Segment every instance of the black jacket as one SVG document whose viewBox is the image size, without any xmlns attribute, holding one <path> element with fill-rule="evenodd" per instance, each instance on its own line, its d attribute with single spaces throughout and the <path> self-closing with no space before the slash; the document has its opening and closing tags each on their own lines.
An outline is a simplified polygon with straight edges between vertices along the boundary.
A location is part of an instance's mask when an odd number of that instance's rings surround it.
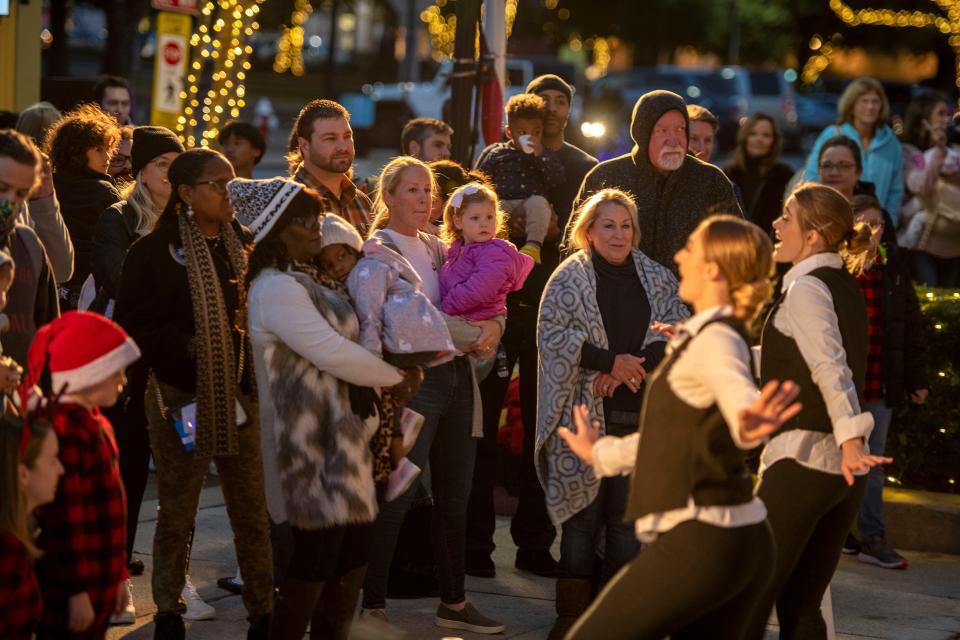
<svg viewBox="0 0 960 640">
<path fill-rule="evenodd" d="M 894 408 L 902 403 L 906 395 L 920 389 L 929 388 L 927 373 L 927 353 L 924 333 L 925 327 L 908 265 L 906 252 L 897 245 L 892 223 L 887 214 L 883 240 L 886 246 L 887 261 L 883 268 L 884 305 L 883 312 L 883 379 L 885 403 Z"/>
<path fill-rule="evenodd" d="M 93 231 L 93 259 L 92 270 L 97 286 L 99 299 L 101 293 L 108 299 L 116 298 L 124 259 L 131 245 L 136 239 L 137 214 L 129 203 L 123 202 L 109 206 L 100 216 Z"/>
<path fill-rule="evenodd" d="M 75 266 L 72 278 L 64 285 L 69 289 L 78 293 L 85 280 L 91 272 L 93 263 L 93 235 L 96 222 L 104 210 L 114 204 L 121 201 L 121 197 L 107 176 L 89 169 L 78 172 L 62 170 L 55 173 L 53 178 L 56 195 L 61 207 L 61 211 L 75 249 Z"/>
<path fill-rule="evenodd" d="M 730 164 L 725 167 L 724 171 L 730 180 L 740 188 L 744 201 L 744 215 L 767 233 L 772 233 L 772 222 L 781 215 L 784 201 L 784 192 L 795 172 L 792 167 L 781 162 L 776 162 L 762 177 L 756 167 L 743 168 Z"/>
<path fill-rule="evenodd" d="M 657 90 L 643 95 L 634 106 L 630 134 L 636 144 L 631 153 L 601 163 L 589 172 L 585 178 L 574 206 L 574 211 L 592 194 L 606 187 L 618 188 L 631 194 L 637 206 L 640 231 L 640 250 L 678 275 L 673 256 L 686 242 L 687 238 L 702 220 L 713 213 L 731 213 L 739 216 L 741 212 L 731 183 L 719 168 L 687 155 L 680 168 L 665 175 L 658 172 L 648 160 L 648 149 L 652 130 L 658 119 L 668 111 L 677 110 L 687 120 L 686 104 L 680 96 L 667 91 Z M 572 218 L 566 226 L 564 237 L 569 239 L 573 222 Z"/>
<path fill-rule="evenodd" d="M 195 393 L 197 366 L 194 344 L 195 328 L 194 310 L 186 266 L 182 259 L 182 245 L 176 218 L 159 221 L 155 230 L 133 242 L 124 260 L 117 294 L 114 320 L 127 331 L 141 349 L 143 364 L 153 370 L 159 380 L 189 393 Z M 243 274 L 229 274 L 225 255 L 215 261 L 230 323 L 234 326 Z M 250 234 L 235 220 L 234 228 L 246 243 Z M 249 357 L 241 387 L 249 391 Z M 239 334 L 233 329 L 235 354 L 240 346 Z"/>
</svg>

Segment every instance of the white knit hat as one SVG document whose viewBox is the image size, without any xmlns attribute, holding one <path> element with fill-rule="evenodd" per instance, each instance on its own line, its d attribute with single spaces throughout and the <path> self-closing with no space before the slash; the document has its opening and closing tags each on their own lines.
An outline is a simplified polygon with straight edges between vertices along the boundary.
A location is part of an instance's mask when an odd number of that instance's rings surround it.
<svg viewBox="0 0 960 640">
<path fill-rule="evenodd" d="M 327 213 L 323 218 L 321 246 L 325 247 L 337 244 L 345 244 L 360 252 L 363 244 L 363 240 L 352 224 L 334 213 Z"/>
<path fill-rule="evenodd" d="M 227 183 L 229 197 L 239 221 L 253 233 L 255 241 L 259 242 L 267 235 L 297 193 L 303 189 L 303 184 L 287 179 L 277 178 L 256 180 L 236 178 Z"/>
</svg>

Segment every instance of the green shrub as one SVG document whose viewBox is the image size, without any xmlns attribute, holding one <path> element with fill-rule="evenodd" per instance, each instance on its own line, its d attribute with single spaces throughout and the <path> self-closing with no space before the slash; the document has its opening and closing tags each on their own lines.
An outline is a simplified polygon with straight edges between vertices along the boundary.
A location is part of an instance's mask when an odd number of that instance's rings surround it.
<svg viewBox="0 0 960 640">
<path fill-rule="evenodd" d="M 956 493 L 960 492 L 960 372 L 960 291 L 917 287 L 924 324 L 928 356 L 930 393 L 925 404 L 918 406 L 907 401 L 896 413 L 887 442 L 887 454 L 895 459 L 887 468 L 888 484 L 910 488 Z"/>
</svg>

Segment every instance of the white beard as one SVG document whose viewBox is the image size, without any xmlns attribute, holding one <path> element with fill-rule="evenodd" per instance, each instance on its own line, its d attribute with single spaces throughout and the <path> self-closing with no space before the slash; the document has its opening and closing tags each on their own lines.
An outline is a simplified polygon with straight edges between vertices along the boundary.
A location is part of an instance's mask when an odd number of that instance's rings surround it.
<svg viewBox="0 0 960 640">
<path fill-rule="evenodd" d="M 659 155 L 657 164 L 659 168 L 665 171 L 677 171 L 682 165 L 686 155 L 681 147 L 666 147 L 661 150 Z"/>
</svg>

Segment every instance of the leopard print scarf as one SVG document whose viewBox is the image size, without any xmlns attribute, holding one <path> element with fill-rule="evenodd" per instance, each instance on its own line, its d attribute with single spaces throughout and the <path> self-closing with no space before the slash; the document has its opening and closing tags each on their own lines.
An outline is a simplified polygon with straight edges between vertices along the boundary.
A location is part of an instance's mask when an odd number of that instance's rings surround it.
<svg viewBox="0 0 960 640">
<path fill-rule="evenodd" d="M 236 397 L 239 382 L 243 375 L 245 345 L 247 340 L 242 317 L 238 314 L 236 325 L 241 331 L 240 354 L 235 354 L 231 326 L 213 257 L 207 243 L 190 211 L 182 211 L 178 216 L 179 232 L 184 251 L 194 313 L 195 329 L 194 340 L 197 364 L 197 414 L 196 455 L 200 457 L 238 455 L 239 449 L 236 414 Z M 225 246 L 235 281 L 241 282 L 246 270 L 246 259 L 243 244 L 231 224 L 224 224 L 218 237 Z M 241 297 L 239 308 L 243 309 L 243 287 L 238 285 L 238 292 Z"/>
</svg>

